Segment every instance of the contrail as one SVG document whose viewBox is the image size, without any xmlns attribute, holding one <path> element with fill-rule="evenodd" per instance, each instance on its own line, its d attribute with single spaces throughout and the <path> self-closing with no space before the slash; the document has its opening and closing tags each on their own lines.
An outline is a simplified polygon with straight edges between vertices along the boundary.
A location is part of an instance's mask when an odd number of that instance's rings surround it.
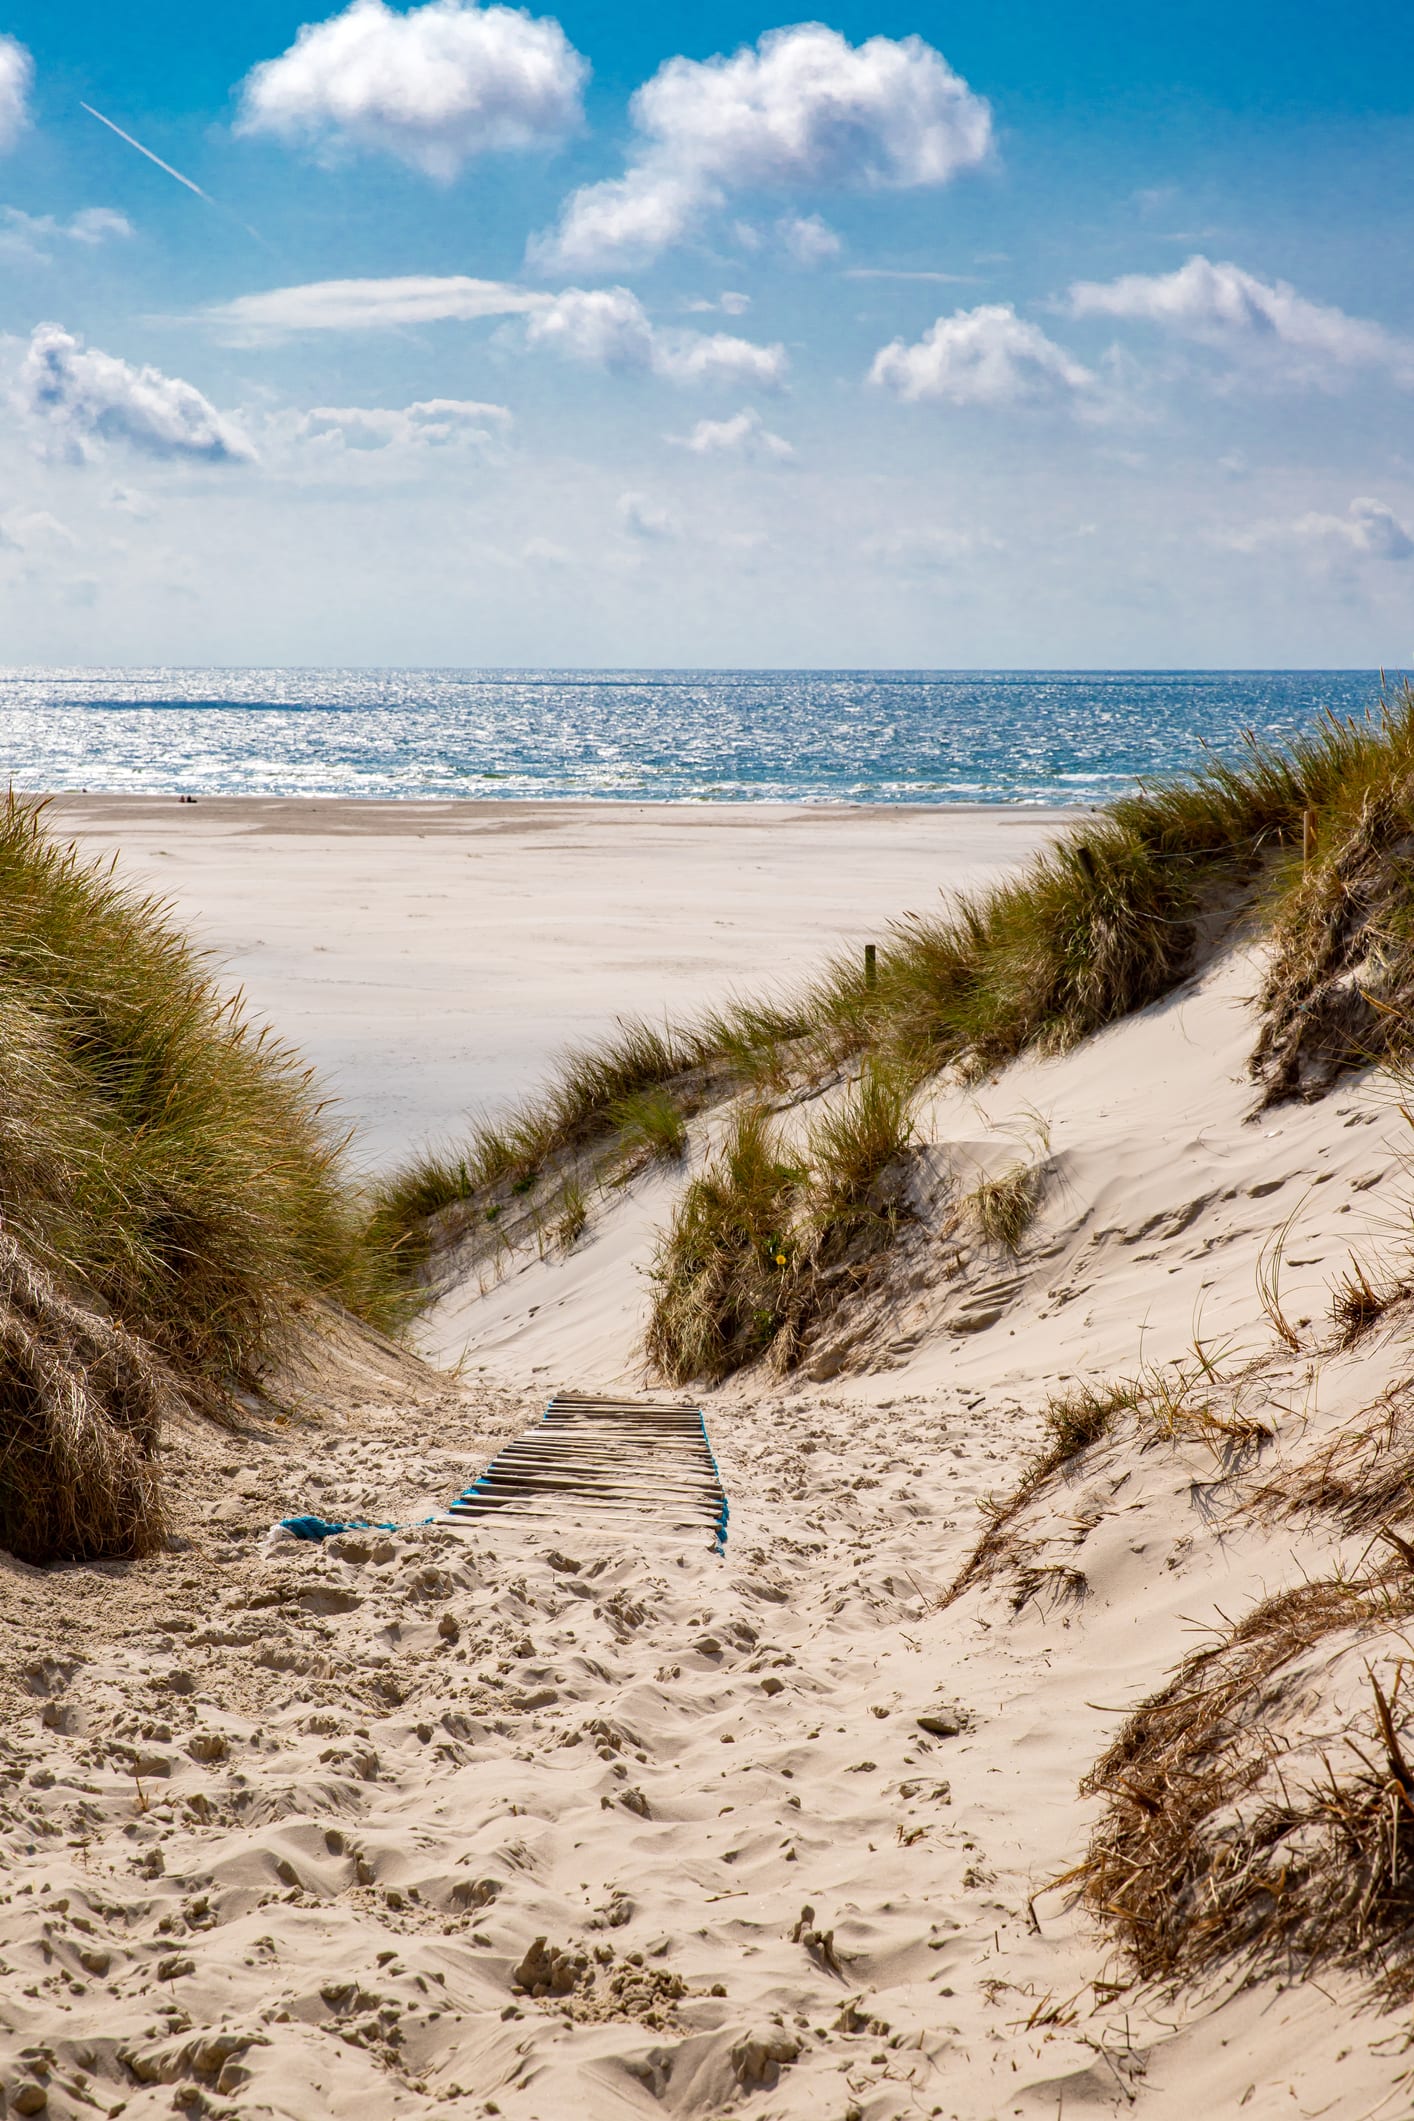
<svg viewBox="0 0 1414 2121">
<path fill-rule="evenodd" d="M 111 130 L 121 139 L 205 202 L 213 205 L 217 203 L 194 182 L 167 163 L 94 107 L 81 102 L 81 108 Z"/>
<path fill-rule="evenodd" d="M 260 233 L 215 199 L 192 180 L 161 158 L 109 118 L 92 106 L 81 100 L 80 107 L 155 165 L 217 211 L 226 214 L 254 240 L 266 247 L 270 247 Z"/>
</svg>

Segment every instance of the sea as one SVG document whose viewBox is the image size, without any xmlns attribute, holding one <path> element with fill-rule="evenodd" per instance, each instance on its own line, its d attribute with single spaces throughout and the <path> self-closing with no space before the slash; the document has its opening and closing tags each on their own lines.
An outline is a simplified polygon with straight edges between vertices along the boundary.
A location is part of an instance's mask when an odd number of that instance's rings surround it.
<svg viewBox="0 0 1414 2121">
<path fill-rule="evenodd" d="M 707 803 L 1087 805 L 1240 750 L 1247 732 L 1278 743 L 1314 726 L 1320 714 L 1359 715 L 1380 703 L 1379 672 L 1203 671 L 651 670 L 26 668 L 0 671 L 0 772 L 15 790 L 418 799 L 561 799 Z"/>
</svg>

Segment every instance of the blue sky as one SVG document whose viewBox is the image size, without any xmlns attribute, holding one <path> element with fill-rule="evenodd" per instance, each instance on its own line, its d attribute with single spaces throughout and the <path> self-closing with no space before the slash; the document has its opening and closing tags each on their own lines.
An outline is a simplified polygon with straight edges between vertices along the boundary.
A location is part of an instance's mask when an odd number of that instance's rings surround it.
<svg viewBox="0 0 1414 2121">
<path fill-rule="evenodd" d="M 837 8 L 818 22 L 741 7 L 397 7 L 370 0 L 323 13 L 270 0 L 198 10 L 24 1 L 0 15 L 0 602 L 5 661 L 926 665 L 1407 665 L 1414 660 L 1414 313 L 1409 98 L 1414 18 L 1395 6 L 1123 5 Z"/>
</svg>

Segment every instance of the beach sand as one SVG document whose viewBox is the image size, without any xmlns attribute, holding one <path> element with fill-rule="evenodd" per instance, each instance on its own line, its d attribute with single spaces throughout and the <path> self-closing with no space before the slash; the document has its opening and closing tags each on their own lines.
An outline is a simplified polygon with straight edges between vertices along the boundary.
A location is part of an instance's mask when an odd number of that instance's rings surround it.
<svg viewBox="0 0 1414 2121">
<path fill-rule="evenodd" d="M 1055 828 L 1057 814 L 1023 810 L 521 803 L 407 803 L 205 798 L 192 806 L 167 798 L 65 795 L 53 803 L 54 828 L 94 855 L 117 855 L 121 876 L 161 895 L 263 1016 L 315 1063 L 359 1129 L 362 1157 L 375 1166 L 406 1155 L 419 1140 L 456 1133 L 472 1108 L 493 1107 L 525 1092 L 566 1042 L 596 1038 L 621 1015 L 692 1015 L 738 992 L 791 989 L 838 949 L 858 949 L 900 913 L 937 907 L 939 891 L 973 887 L 1024 858 Z"/>
<path fill-rule="evenodd" d="M 522 2121 L 739 2113 L 759 2121 L 1098 2116 L 1393 2116 L 1411 2110 L 1403 2018 L 1380 2015 L 1361 1976 L 1230 1978 L 1175 1995 L 1133 1983 L 1110 1938 L 1064 1886 L 1100 1810 L 1078 1787 L 1124 1718 L 1188 1653 L 1273 1591 L 1356 1564 L 1369 1538 L 1258 1507 L 1261 1482 L 1293 1475 L 1401 1382 L 1404 1343 L 1386 1331 L 1339 1351 L 1324 1317 L 1332 1280 L 1353 1253 L 1386 1258 L 1402 1225 L 1404 1122 L 1378 1080 L 1259 1116 L 1247 1072 L 1261 959 L 1241 935 L 1195 981 L 1065 1057 L 1028 1060 L 971 1089 L 940 1089 L 921 1112 L 927 1200 L 884 1288 L 846 1319 L 806 1376 L 748 1375 L 701 1398 L 731 1509 L 728 1541 L 500 1523 L 418 1528 L 561 1388 L 647 1390 L 639 1343 L 653 1246 L 683 1177 L 650 1172 L 594 1201 L 580 1242 L 456 1277 L 413 1336 L 436 1370 L 343 1327 L 291 1369 L 282 1417 L 254 1412 L 243 1437 L 196 1425 L 172 1439 L 182 1550 L 147 1565 L 0 1573 L 11 1637 L 0 1742 L 0 2076 L 57 2115 L 506 2116 Z M 942 814 L 647 815 L 635 830 L 610 813 L 375 823 L 214 804 L 195 813 L 65 802 L 65 821 L 165 890 L 388 1146 L 514 1088 L 549 1046 L 665 1000 L 681 1009 L 766 977 L 802 978 L 830 947 L 1035 843 L 1042 821 Z M 946 1596 L 1039 1441 L 1051 1393 L 1191 1355 L 1195 1337 L 1271 1435 L 1260 1451 L 1194 1426 L 1163 1436 L 1122 1426 L 1018 1512 L 989 1567 Z M 1041 1210 L 1020 1251 L 951 1267 L 946 1202 L 1022 1156 L 1041 1170 Z M 399 1524 L 314 1546 L 271 1531 L 278 1517 L 306 1508 Z M 536 1998 L 516 1978 L 539 1939 L 565 1956 L 572 1988 Z M 1290 1215 L 1281 1300 L 1293 1347 L 1260 1302 L 1257 1270 Z M 1299 1690 L 1286 1711 L 1292 1747 L 1313 1742 Z M 693 1169 L 721 1123 L 695 1124 Z"/>
</svg>

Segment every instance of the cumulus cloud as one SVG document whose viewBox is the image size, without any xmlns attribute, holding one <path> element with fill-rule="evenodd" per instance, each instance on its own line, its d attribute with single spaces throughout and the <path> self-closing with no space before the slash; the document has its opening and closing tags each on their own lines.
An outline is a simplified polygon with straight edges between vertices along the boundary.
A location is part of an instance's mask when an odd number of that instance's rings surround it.
<svg viewBox="0 0 1414 2121">
<path fill-rule="evenodd" d="M 531 148 L 559 140 L 581 122 L 581 90 L 589 70 L 556 21 L 502 5 L 479 7 L 466 0 L 436 0 L 401 14 L 378 0 L 355 0 L 345 11 L 321 23 L 304 25 L 285 54 L 256 66 L 242 85 L 238 133 L 267 135 L 320 148 L 342 147 L 386 153 L 440 181 L 452 180 L 466 161 L 483 153 Z"/>
<path fill-rule="evenodd" d="M 792 459 L 796 453 L 790 443 L 767 428 L 758 411 L 746 407 L 734 416 L 718 421 L 703 418 L 684 436 L 671 438 L 693 453 L 701 456 L 725 454 L 767 463 L 779 463 Z"/>
<path fill-rule="evenodd" d="M 68 241 L 91 249 L 109 240 L 131 238 L 135 232 L 130 221 L 119 211 L 102 207 L 82 209 L 65 221 L 49 215 L 35 216 L 14 207 L 0 207 L 0 252 L 46 261 L 51 254 L 48 245 Z"/>
<path fill-rule="evenodd" d="M 1387 504 L 1373 497 L 1357 497 L 1350 502 L 1344 515 L 1312 511 L 1288 521 L 1269 521 L 1229 535 L 1221 541 L 1231 549 L 1251 553 L 1274 544 L 1298 545 L 1334 561 L 1379 561 L 1400 563 L 1414 558 L 1414 534 Z"/>
<path fill-rule="evenodd" d="M 1156 275 L 1131 274 L 1107 283 L 1077 282 L 1069 290 L 1068 302 L 1072 315 L 1143 322 L 1204 345 L 1253 356 L 1309 379 L 1333 379 L 1340 371 L 1386 367 L 1405 385 L 1414 386 L 1414 346 L 1373 321 L 1352 317 L 1336 307 L 1309 300 L 1284 281 L 1266 282 L 1232 263 L 1215 263 L 1197 254 L 1173 272 Z"/>
<path fill-rule="evenodd" d="M 461 276 L 401 276 L 383 279 L 334 280 L 284 287 L 237 298 L 204 311 L 204 317 L 226 336 L 242 340 L 258 340 L 324 330 L 354 331 L 410 327 L 445 321 L 465 321 L 520 314 L 544 305 L 548 296 L 504 283 Z"/>
<path fill-rule="evenodd" d="M 532 244 L 532 256 L 547 269 L 574 269 L 649 260 L 687 234 L 703 214 L 738 191 L 825 187 L 867 191 L 940 185 L 986 158 L 992 139 L 989 107 L 931 46 L 915 35 L 898 41 L 877 35 L 857 47 L 823 24 L 807 24 L 768 32 L 755 46 L 702 62 L 674 56 L 634 94 L 630 109 L 639 147 L 623 177 L 583 187 L 567 200 L 557 229 Z"/>
<path fill-rule="evenodd" d="M 797 263 L 807 267 L 819 266 L 839 255 L 843 247 L 841 237 L 817 214 L 806 216 L 785 216 L 777 224 L 777 233 L 784 248 Z"/>
<path fill-rule="evenodd" d="M 875 355 L 869 380 L 907 401 L 939 401 L 961 406 L 994 407 L 1084 391 L 1094 385 L 1095 377 L 1031 322 L 1018 318 L 1012 305 L 985 305 L 939 318 L 922 338 L 911 345 L 899 338 Z"/>
<path fill-rule="evenodd" d="M 0 34 L 0 153 L 13 148 L 29 123 L 29 96 L 34 76 L 33 61 L 27 49 L 11 36 Z"/>
<path fill-rule="evenodd" d="M 648 373 L 677 384 L 729 382 L 774 386 L 783 378 L 788 363 L 784 348 L 778 344 L 765 346 L 726 334 L 654 326 L 637 297 L 626 288 L 571 289 L 546 300 L 527 317 L 526 334 L 530 345 L 548 347 L 572 359 L 607 368 Z"/>
<path fill-rule="evenodd" d="M 299 439 L 343 449 L 364 450 L 441 448 L 455 446 L 487 447 L 511 422 L 512 414 L 499 404 L 447 399 L 414 402 L 404 408 L 316 407 L 300 417 L 296 431 Z"/>
<path fill-rule="evenodd" d="M 79 339 L 54 323 L 37 327 L 19 371 L 18 402 L 41 434 L 47 454 L 77 464 L 96 456 L 108 443 L 120 443 L 153 459 L 199 459 L 212 464 L 248 461 L 255 455 L 248 440 L 193 385 L 148 366 L 138 368 L 95 348 L 85 348 Z"/>
</svg>

